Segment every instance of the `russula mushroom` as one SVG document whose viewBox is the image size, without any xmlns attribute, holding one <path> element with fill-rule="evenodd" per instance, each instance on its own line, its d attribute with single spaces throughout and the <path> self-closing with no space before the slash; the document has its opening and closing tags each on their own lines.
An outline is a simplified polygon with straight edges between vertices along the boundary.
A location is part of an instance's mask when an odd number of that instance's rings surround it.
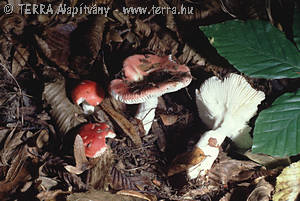
<svg viewBox="0 0 300 201">
<path fill-rule="evenodd" d="M 159 56 L 149 54 L 145 55 L 141 55 L 137 54 L 129 57 L 123 62 L 123 71 L 124 75 L 123 79 L 116 79 L 111 81 L 109 88 L 110 95 L 116 99 L 127 104 L 139 104 L 138 110 L 135 117 L 140 120 L 141 120 L 146 134 L 148 133 L 152 125 L 153 120 L 155 116 L 155 112 L 158 102 L 158 97 L 168 93 L 177 91 L 189 85 L 192 79 L 190 71 L 188 67 L 184 65 L 180 65 L 170 60 L 168 56 L 161 57 Z"/>
<path fill-rule="evenodd" d="M 196 102 L 200 118 L 207 126 L 211 130 L 203 134 L 196 145 L 196 147 L 202 150 L 206 157 L 198 164 L 188 169 L 188 175 L 190 179 L 195 178 L 200 174 L 205 174 L 206 170 L 210 169 L 213 163 L 217 157 L 219 152 L 219 147 L 227 136 L 240 148 L 246 149 L 251 147 L 252 143 L 252 139 L 248 132 L 252 129 L 247 124 L 250 119 L 256 114 L 257 107 L 265 98 L 265 94 L 261 91 L 254 90 L 243 76 L 232 73 L 222 81 L 216 77 L 212 77 L 207 80 L 201 85 L 200 90 L 196 90 Z"/>
<path fill-rule="evenodd" d="M 83 109 L 85 114 L 92 112 L 94 112 L 94 107 L 100 104 L 104 98 L 105 94 L 104 90 L 99 86 L 96 82 L 88 80 L 83 80 L 73 89 L 71 93 L 71 97 L 74 103 L 78 105 L 82 104 Z"/>
<path fill-rule="evenodd" d="M 107 147 L 105 140 L 107 138 L 114 138 L 116 135 L 110 128 L 108 124 L 104 123 L 89 123 L 82 126 L 79 131 L 79 135 L 81 136 L 85 148 L 85 152 L 86 156 L 91 158 L 95 158 L 100 156 L 106 151 Z"/>
</svg>

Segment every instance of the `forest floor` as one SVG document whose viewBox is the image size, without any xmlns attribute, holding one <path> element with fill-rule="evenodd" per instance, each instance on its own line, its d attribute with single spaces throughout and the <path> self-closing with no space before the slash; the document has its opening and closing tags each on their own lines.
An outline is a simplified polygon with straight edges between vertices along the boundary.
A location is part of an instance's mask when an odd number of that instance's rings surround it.
<svg viewBox="0 0 300 201">
<path fill-rule="evenodd" d="M 227 138 L 220 148 L 220 153 L 212 168 L 205 176 L 200 176 L 192 180 L 188 179 L 186 171 L 191 165 L 188 160 L 174 163 L 174 159 L 192 151 L 194 146 L 207 128 L 199 118 L 195 101 L 195 92 L 206 79 L 212 76 L 223 78 L 231 72 L 240 73 L 218 54 L 198 27 L 236 18 L 269 20 L 267 13 L 267 5 L 258 0 L 246 5 L 225 2 L 225 10 L 222 1 L 148 1 L 129 0 L 123 1 L 98 0 L 92 3 L 78 0 L 62 1 L 67 5 L 109 7 L 110 11 L 107 16 L 82 14 L 74 15 L 59 15 L 23 14 L 18 3 L 36 3 L 28 0 L 10 1 L 1 1 L 0 24 L 0 175 L 0 200 L 43 200 L 47 201 L 60 200 L 147 200 L 151 201 L 186 200 L 269 200 L 274 190 L 276 178 L 283 168 L 299 158 L 278 158 L 265 155 L 255 155 L 248 151 L 238 151 Z M 140 127 L 140 122 L 133 117 L 137 105 L 126 105 L 109 96 L 108 89 L 110 81 L 122 75 L 123 60 L 134 54 L 153 54 L 161 56 L 170 55 L 178 63 L 188 66 L 193 77 L 190 85 L 176 92 L 164 95 L 159 98 L 154 121 L 149 134 L 145 135 Z M 109 150 L 99 158 L 89 160 L 82 173 L 73 172 L 64 167 L 68 165 L 76 166 L 83 161 L 77 161 L 74 151 L 78 146 L 74 141 L 79 127 L 86 122 L 102 122 L 104 118 L 117 135 L 114 139 L 108 139 Z M 88 115 L 83 113 L 82 109 L 73 103 L 70 97 L 71 90 L 79 80 L 96 80 L 107 94 L 104 103 L 96 108 L 94 113 Z M 259 107 L 259 111 L 267 107 L 280 95 L 294 88 L 295 79 L 266 80 L 246 77 L 252 87 L 265 93 L 267 98 Z M 123 7 L 154 6 L 167 6 L 180 8 L 181 3 L 187 7 L 194 7 L 194 14 L 189 16 L 166 14 L 126 15 L 121 12 Z M 288 16 L 283 17 L 279 11 L 288 7 L 274 9 L 272 15 L 289 38 L 289 27 Z M 4 6 L 9 3 L 14 4 L 16 9 L 9 15 L 2 12 Z M 54 0 L 45 0 L 38 3 L 57 7 L 63 2 Z M 141 140 L 140 144 L 134 143 L 132 135 L 133 130 Z M 254 126 L 255 117 L 250 120 L 249 126 Z M 169 173 L 178 165 L 174 175 Z"/>
</svg>

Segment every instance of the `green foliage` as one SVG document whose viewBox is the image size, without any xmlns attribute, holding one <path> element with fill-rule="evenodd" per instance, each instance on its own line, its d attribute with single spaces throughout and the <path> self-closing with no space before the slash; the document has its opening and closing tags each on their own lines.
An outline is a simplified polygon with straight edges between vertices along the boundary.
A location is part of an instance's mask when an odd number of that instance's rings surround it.
<svg viewBox="0 0 300 201">
<path fill-rule="evenodd" d="M 294 33 L 294 41 L 295 41 L 297 45 L 299 50 L 300 50 L 300 8 L 296 9 L 295 8 L 294 19 L 293 29 Z"/>
<path fill-rule="evenodd" d="M 237 20 L 233 20 L 222 23 L 201 27 L 201 29 L 209 38 L 213 46 L 217 49 L 218 53 L 224 57 L 240 71 L 252 77 L 272 79 L 289 78 L 295 78 L 300 76 L 297 72 L 300 72 L 300 57 L 299 52 L 295 46 L 287 39 L 284 34 L 274 27 L 269 23 L 264 21 L 252 20 L 245 22 Z"/>
<path fill-rule="evenodd" d="M 240 71 L 249 76 L 260 78 L 272 79 L 291 78 L 296 78 L 300 77 L 300 52 L 295 45 L 288 40 L 284 34 L 267 22 L 263 21 L 251 20 L 246 22 L 236 20 L 203 27 L 200 27 L 209 39 L 211 43 L 217 50 L 219 54 L 225 58 Z M 275 156 L 286 156 L 295 155 L 300 153 L 300 89 L 294 93 L 286 93 L 276 99 L 271 106 L 260 113 L 255 123 L 253 145 L 252 149 L 254 153 L 263 153 Z M 295 9 L 294 22 L 294 40 L 300 49 L 300 12 Z"/>
<path fill-rule="evenodd" d="M 281 96 L 274 101 L 271 107 L 262 111 L 257 118 L 254 130 L 254 135 L 252 151 L 255 153 L 264 153 L 275 156 L 280 156 L 295 155 L 300 153 L 300 89 L 295 93 L 286 93 Z"/>
</svg>

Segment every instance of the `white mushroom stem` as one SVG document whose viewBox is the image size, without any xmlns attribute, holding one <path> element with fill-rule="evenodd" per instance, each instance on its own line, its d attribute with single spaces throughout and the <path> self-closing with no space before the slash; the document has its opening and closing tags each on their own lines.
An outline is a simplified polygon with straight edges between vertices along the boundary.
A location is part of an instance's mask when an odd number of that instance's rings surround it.
<svg viewBox="0 0 300 201">
<path fill-rule="evenodd" d="M 155 115 L 155 111 L 158 103 L 158 99 L 156 96 L 155 98 L 151 98 L 142 103 L 140 103 L 135 117 L 136 118 L 142 121 L 145 132 L 145 134 L 149 134 L 148 133 L 152 126 L 152 122 L 153 122 Z"/>
<path fill-rule="evenodd" d="M 226 129 L 225 129 L 221 127 L 215 130 L 208 131 L 201 136 L 201 138 L 196 145 L 196 148 L 198 148 L 204 153 L 205 157 L 200 163 L 189 168 L 187 172 L 189 178 L 192 179 L 196 178 L 199 174 L 201 175 L 205 175 L 207 171 L 207 170 L 211 169 L 212 166 L 219 153 L 219 148 L 220 146 L 223 142 L 226 137 Z"/>
<path fill-rule="evenodd" d="M 95 107 L 87 103 L 84 98 L 79 98 L 76 103 L 78 105 L 82 104 L 81 105 L 84 112 L 84 114 L 90 114 L 94 112 L 94 109 Z"/>
</svg>

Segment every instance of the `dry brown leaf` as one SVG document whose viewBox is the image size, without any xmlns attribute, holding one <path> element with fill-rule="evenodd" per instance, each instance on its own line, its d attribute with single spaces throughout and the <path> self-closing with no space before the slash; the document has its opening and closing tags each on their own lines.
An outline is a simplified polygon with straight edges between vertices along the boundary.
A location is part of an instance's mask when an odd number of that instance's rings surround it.
<svg viewBox="0 0 300 201">
<path fill-rule="evenodd" d="M 80 174 L 86 170 L 90 168 L 90 164 L 86 157 L 85 152 L 85 148 L 83 142 L 83 141 L 80 135 L 76 135 L 76 137 L 74 143 L 74 156 L 76 164 L 76 166 L 66 165 L 65 168 L 71 173 L 76 174 Z"/>
<path fill-rule="evenodd" d="M 273 196 L 273 200 L 276 201 L 293 201 L 298 200 L 300 191 L 300 161 L 293 163 L 289 166 L 283 169 L 283 170 L 280 175 L 276 178 L 276 190 L 274 195 Z"/>
<path fill-rule="evenodd" d="M 61 195 L 65 194 L 69 194 L 71 192 L 66 192 L 59 189 L 57 190 L 55 190 L 43 191 L 37 194 L 39 195 L 35 196 L 41 201 L 54 201 L 58 200 L 56 198 Z"/>
<path fill-rule="evenodd" d="M 114 158 L 112 151 L 109 147 L 108 147 L 106 151 L 100 157 L 93 159 L 89 160 L 91 165 L 91 167 L 88 172 L 87 179 L 87 183 L 95 189 L 99 190 L 102 189 L 107 189 L 109 185 L 111 182 L 111 175 L 112 165 Z"/>
<path fill-rule="evenodd" d="M 185 171 L 191 167 L 200 163 L 205 157 L 205 156 L 202 150 L 196 147 L 192 150 L 194 151 L 186 152 L 177 156 L 176 157 L 172 162 L 170 167 L 168 171 L 168 176 L 171 176 L 181 172 Z"/>
<path fill-rule="evenodd" d="M 223 153 L 222 152 L 219 156 L 219 163 L 216 163 L 214 167 L 209 171 L 208 176 L 210 181 L 215 185 L 228 185 L 229 182 L 239 182 L 244 181 L 252 177 L 253 176 L 260 165 L 250 161 L 244 161 L 232 159 L 227 156 Z"/>
<path fill-rule="evenodd" d="M 16 156 L 21 148 L 20 146 L 23 141 L 21 139 L 25 132 L 24 131 L 16 132 L 14 128 L 10 133 L 6 139 L 3 147 L 0 151 L 0 161 L 1 165 L 5 166 L 9 165 L 9 163 L 12 159 L 16 158 Z"/>
<path fill-rule="evenodd" d="M 160 114 L 161 119 L 164 125 L 167 126 L 173 125 L 173 124 L 177 122 L 178 116 L 179 115 L 170 115 Z"/>
<path fill-rule="evenodd" d="M 103 30 L 104 32 L 105 25 L 108 20 L 104 15 L 91 15 L 88 20 L 83 23 L 79 24 L 76 30 L 72 34 L 70 44 L 71 42 L 71 54 L 69 59 L 71 68 L 76 71 L 80 74 L 88 74 L 91 72 L 87 68 L 88 65 L 93 63 L 97 56 L 102 44 Z"/>
<path fill-rule="evenodd" d="M 54 119 L 59 129 L 62 134 L 66 134 L 69 130 L 86 121 L 87 120 L 82 117 L 83 116 L 83 112 L 76 106 L 70 102 L 66 95 L 65 81 L 63 80 L 59 80 L 53 83 L 47 83 L 44 88 L 43 97 L 46 101 L 51 107 L 50 113 Z"/>
<path fill-rule="evenodd" d="M 40 185 L 43 190 L 50 191 L 50 189 L 57 185 L 58 183 L 55 179 L 48 177 L 44 176 L 40 176 L 39 175 L 38 180 L 40 183 Z"/>
<path fill-rule="evenodd" d="M 257 184 L 255 188 L 248 197 L 247 200 L 248 201 L 267 201 L 271 200 L 271 194 L 274 189 L 274 187 L 268 182 L 265 179 L 261 178 Z"/>
<path fill-rule="evenodd" d="M 23 33 L 24 25 L 25 27 L 26 22 L 24 17 L 18 14 L 11 14 L 9 15 L 2 15 L 0 18 L 0 28 L 4 33 L 8 34 L 13 33 L 17 35 L 19 35 Z"/>
<path fill-rule="evenodd" d="M 153 23 L 151 26 L 140 20 L 135 20 L 136 26 L 134 31 L 138 36 L 142 38 L 144 37 L 148 38 L 151 32 L 153 36 L 147 40 L 147 44 L 148 48 L 154 52 L 159 55 L 164 55 L 168 54 L 177 55 L 179 62 L 184 64 L 191 63 L 195 64 L 201 61 L 206 60 L 190 46 L 188 44 L 184 44 L 180 42 L 180 38 L 174 37 L 174 33 L 169 30 L 164 30 L 158 25 Z M 132 43 L 137 40 L 136 38 Z M 183 49 L 181 49 L 183 45 Z"/>
<path fill-rule="evenodd" d="M 265 154 L 255 154 L 250 151 L 246 151 L 243 155 L 247 156 L 249 159 L 267 167 L 268 168 L 272 168 L 282 166 L 286 166 L 290 164 L 290 160 L 289 157 L 276 157 Z"/>
<path fill-rule="evenodd" d="M 120 33 L 113 29 L 109 29 L 111 30 L 106 34 L 106 44 L 108 44 L 112 42 L 121 43 L 123 42 L 123 38 L 122 38 Z"/>
<path fill-rule="evenodd" d="M 120 171 L 115 167 L 113 167 L 111 173 L 111 188 L 115 190 L 120 190 L 124 189 L 131 190 L 139 190 L 143 191 L 144 190 L 153 184 L 149 177 L 148 177 L 144 175 L 128 176 Z M 120 167 L 120 163 L 118 163 L 119 165 Z"/>
<path fill-rule="evenodd" d="M 130 122 L 119 112 L 114 109 L 111 103 L 109 98 L 105 98 L 101 104 L 100 105 L 103 110 L 110 116 L 112 117 L 117 124 L 121 127 L 125 134 L 127 134 L 134 143 L 135 145 L 140 146 L 142 145 L 142 143 L 140 135 L 138 131 L 140 130 L 137 128 Z"/>
<path fill-rule="evenodd" d="M 112 194 L 108 192 L 98 191 L 96 191 L 92 190 L 94 191 L 90 191 L 83 193 L 74 193 L 70 195 L 67 197 L 67 201 L 83 201 L 87 200 L 92 201 L 144 201 L 144 199 L 133 197 L 129 196 Z"/>
<path fill-rule="evenodd" d="M 51 177 L 55 177 L 56 181 L 57 181 L 61 184 L 62 183 L 70 188 L 75 191 L 83 191 L 88 189 L 88 185 L 81 180 L 83 179 L 75 174 L 70 173 L 63 167 L 68 164 L 65 161 L 65 160 L 60 157 L 54 156 L 50 154 L 48 154 L 48 155 L 45 159 L 45 163 L 40 169 L 40 174 L 46 176 Z"/>
<path fill-rule="evenodd" d="M 48 143 L 50 137 L 48 131 L 44 129 L 40 131 L 36 140 L 36 144 L 37 148 L 42 149 L 45 145 L 46 144 Z"/>
<path fill-rule="evenodd" d="M 165 151 L 167 142 L 166 141 L 166 135 L 163 130 L 160 126 L 157 121 L 154 121 L 152 124 L 152 133 L 153 133 L 158 137 L 157 142 L 158 146 L 160 150 L 160 151 L 164 152 Z"/>
<path fill-rule="evenodd" d="M 136 197 L 141 198 L 145 200 L 152 201 L 157 201 L 157 197 L 154 195 L 147 194 L 145 193 L 141 193 L 136 191 L 130 190 L 120 190 L 122 191 L 118 191 L 117 194 L 120 195 L 124 195 Z"/>
<path fill-rule="evenodd" d="M 48 46 L 44 45 L 40 42 L 40 47 L 46 56 L 52 61 L 65 70 L 67 70 L 69 63 L 68 58 L 69 60 L 70 52 L 70 43 L 71 33 L 77 28 L 76 24 L 72 23 L 68 23 L 66 24 L 59 24 L 55 26 L 45 30 L 44 35 L 44 40 L 47 45 Z M 49 51 L 51 52 L 50 56 L 48 51 Z"/>
<path fill-rule="evenodd" d="M 18 161 L 20 164 L 18 169 L 15 173 L 15 175 L 13 179 L 8 181 L 1 181 L 0 184 L 1 188 L 0 189 L 0 200 L 5 200 L 9 194 L 12 194 L 15 190 L 16 189 L 22 185 L 27 184 L 25 183 L 31 179 L 30 171 L 29 170 L 31 166 L 30 162 L 28 160 L 26 161 Z"/>
<path fill-rule="evenodd" d="M 12 65 L 12 75 L 15 77 L 19 74 L 22 69 L 23 71 L 26 66 L 28 60 L 29 54 L 28 50 L 19 45 L 16 49 L 14 55 Z"/>
</svg>

